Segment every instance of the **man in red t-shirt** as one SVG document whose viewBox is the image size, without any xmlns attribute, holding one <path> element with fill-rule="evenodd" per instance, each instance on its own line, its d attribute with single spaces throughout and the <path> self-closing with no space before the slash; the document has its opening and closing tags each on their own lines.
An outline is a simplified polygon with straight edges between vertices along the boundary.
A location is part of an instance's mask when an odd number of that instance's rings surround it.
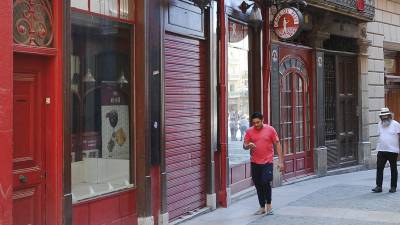
<svg viewBox="0 0 400 225">
<path fill-rule="evenodd" d="M 247 129 L 244 139 L 243 148 L 247 150 L 250 149 L 251 159 L 251 169 L 252 179 L 257 191 L 260 208 L 255 214 L 257 215 L 266 213 L 270 215 L 272 214 L 272 208 L 271 201 L 272 189 L 271 185 L 273 177 L 273 170 L 274 148 L 276 149 L 278 154 L 280 171 L 283 171 L 284 167 L 283 162 L 283 155 L 278 135 L 273 127 L 263 123 L 263 115 L 256 111 L 251 117 L 251 122 L 253 126 Z"/>
</svg>

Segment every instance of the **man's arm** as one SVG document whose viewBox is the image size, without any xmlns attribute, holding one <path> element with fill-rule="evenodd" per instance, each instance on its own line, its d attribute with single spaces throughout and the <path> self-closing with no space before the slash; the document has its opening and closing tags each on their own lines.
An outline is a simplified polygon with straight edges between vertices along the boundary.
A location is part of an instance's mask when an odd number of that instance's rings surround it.
<svg viewBox="0 0 400 225">
<path fill-rule="evenodd" d="M 282 150 L 281 145 L 279 140 L 275 142 L 274 143 L 274 147 L 276 150 L 278 154 L 279 164 L 280 171 L 284 171 L 284 159 Z"/>
<path fill-rule="evenodd" d="M 250 148 L 249 143 L 247 143 L 245 142 L 247 141 L 243 142 L 243 149 L 248 150 Z"/>
<path fill-rule="evenodd" d="M 255 147 L 255 144 L 251 142 L 247 141 L 244 141 L 243 146 L 244 149 L 247 150 L 251 149 Z"/>
<path fill-rule="evenodd" d="M 245 135 L 244 136 L 243 149 L 247 150 L 251 149 L 250 150 L 254 148 L 255 147 L 256 147 L 254 143 L 251 142 L 251 138 L 248 132 L 246 131 Z"/>
</svg>

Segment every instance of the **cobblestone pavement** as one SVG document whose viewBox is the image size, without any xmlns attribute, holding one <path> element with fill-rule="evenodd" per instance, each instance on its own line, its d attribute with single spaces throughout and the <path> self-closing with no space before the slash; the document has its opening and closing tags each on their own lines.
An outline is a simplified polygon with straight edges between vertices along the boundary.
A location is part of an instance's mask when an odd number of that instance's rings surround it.
<svg viewBox="0 0 400 225">
<path fill-rule="evenodd" d="M 371 224 L 400 224 L 400 195 L 387 193 L 379 194 L 374 194 L 367 191 L 371 186 L 355 185 L 348 185 L 340 184 L 321 189 L 315 192 L 293 202 L 277 210 L 274 216 L 266 216 L 256 221 L 251 223 L 252 225 L 259 224 L 274 224 L 297 225 L 301 224 L 330 225 L 342 225 L 346 224 L 353 225 L 363 224 L 367 225 Z"/>
<path fill-rule="evenodd" d="M 372 170 L 325 177 L 313 179 L 279 187 L 273 189 L 273 197 L 274 215 L 253 216 L 252 213 L 257 210 L 258 205 L 256 195 L 235 203 L 228 208 L 224 209 L 219 209 L 201 216 L 195 218 L 182 224 L 189 225 L 222 225 L 226 224 L 233 225 L 259 225 L 263 224 L 272 225 L 383 225 L 400 225 L 400 192 L 394 193 L 388 193 L 390 180 L 390 171 L 387 167 L 385 170 L 383 193 L 371 193 L 371 188 L 374 188 L 376 170 Z"/>
</svg>

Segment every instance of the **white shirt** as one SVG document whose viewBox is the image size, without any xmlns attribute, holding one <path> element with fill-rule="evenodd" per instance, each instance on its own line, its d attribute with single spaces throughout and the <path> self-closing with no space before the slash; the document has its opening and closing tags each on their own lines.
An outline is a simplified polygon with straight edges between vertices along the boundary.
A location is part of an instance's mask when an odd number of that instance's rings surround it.
<svg viewBox="0 0 400 225">
<path fill-rule="evenodd" d="M 385 127 L 382 126 L 381 122 L 378 123 L 378 132 L 379 136 L 377 148 L 378 151 L 383 151 L 388 152 L 399 153 L 399 143 L 400 125 L 397 121 L 393 120 L 392 120 L 389 126 Z"/>
</svg>

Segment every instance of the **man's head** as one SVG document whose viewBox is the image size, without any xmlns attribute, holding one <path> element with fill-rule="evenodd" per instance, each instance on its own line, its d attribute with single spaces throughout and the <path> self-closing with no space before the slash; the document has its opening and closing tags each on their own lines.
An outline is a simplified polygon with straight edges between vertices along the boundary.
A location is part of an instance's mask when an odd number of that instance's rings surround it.
<svg viewBox="0 0 400 225">
<path fill-rule="evenodd" d="M 382 125 L 385 126 L 389 126 L 391 122 L 392 118 L 392 114 L 389 109 L 389 108 L 385 107 L 387 108 L 382 108 L 380 114 L 379 112 L 379 116 L 381 120 Z"/>
<path fill-rule="evenodd" d="M 251 117 L 251 122 L 253 126 L 257 129 L 262 129 L 263 127 L 263 115 L 259 112 L 254 112 Z"/>
</svg>

